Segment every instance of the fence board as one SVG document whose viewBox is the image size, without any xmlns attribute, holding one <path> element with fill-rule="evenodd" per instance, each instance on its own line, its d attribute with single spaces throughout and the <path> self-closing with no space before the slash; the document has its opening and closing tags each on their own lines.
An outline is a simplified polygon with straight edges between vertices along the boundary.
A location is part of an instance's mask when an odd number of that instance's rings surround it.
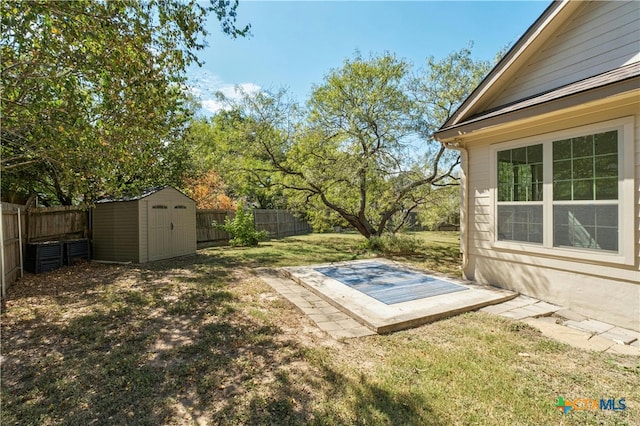
<svg viewBox="0 0 640 426">
<path fill-rule="evenodd" d="M 2 202 L 1 227 L 2 225 L 2 239 L 0 242 L 3 246 L 4 262 L 0 262 L 0 277 L 4 277 L 5 283 L 7 288 L 17 280 L 21 273 L 20 264 L 21 252 L 26 244 L 26 206 Z M 18 209 L 20 209 L 20 225 L 22 229 L 23 246 L 21 247 L 19 242 L 18 215 Z"/>
<path fill-rule="evenodd" d="M 290 212 L 286 210 L 268 209 L 257 209 L 253 211 L 256 229 L 261 230 L 265 230 L 269 232 L 270 237 L 275 238 L 279 238 L 288 236 L 306 234 L 312 232 L 312 227 L 307 222 L 296 217 Z"/>
<path fill-rule="evenodd" d="M 89 233 L 89 229 L 86 209 L 80 206 L 64 206 L 60 207 L 40 208 L 30 210 L 28 216 L 28 242 L 39 242 L 51 240 L 59 240 L 85 238 Z"/>
<path fill-rule="evenodd" d="M 218 224 L 224 224 L 225 219 L 232 216 L 233 212 L 225 210 L 196 210 L 196 227 L 197 241 L 198 243 L 221 242 L 225 242 L 229 240 L 229 235 L 225 232 L 218 229 L 213 225 L 214 222 Z"/>
<path fill-rule="evenodd" d="M 296 217 L 286 210 L 266 209 L 253 209 L 254 221 L 257 230 L 265 230 L 269 232 L 270 237 L 277 238 L 288 236 L 304 234 L 312 232 L 312 227 L 306 222 Z M 208 243 L 225 242 L 229 240 L 229 235 L 225 232 L 217 229 L 211 224 L 215 222 L 222 225 L 227 217 L 233 217 L 234 212 L 223 210 L 196 210 L 197 241 L 199 244 Z"/>
</svg>

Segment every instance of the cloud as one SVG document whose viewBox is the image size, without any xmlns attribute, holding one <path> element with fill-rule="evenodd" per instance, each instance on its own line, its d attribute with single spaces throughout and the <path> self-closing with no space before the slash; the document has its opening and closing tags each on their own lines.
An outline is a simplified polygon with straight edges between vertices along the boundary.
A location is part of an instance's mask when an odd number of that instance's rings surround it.
<svg viewBox="0 0 640 426">
<path fill-rule="evenodd" d="M 227 104 L 217 99 L 216 94 L 218 91 L 226 98 L 232 101 L 240 99 L 241 93 L 254 93 L 260 90 L 260 86 L 249 82 L 233 84 L 225 82 L 220 78 L 205 71 L 202 71 L 189 78 L 189 89 L 192 94 L 200 100 L 203 112 L 207 115 L 211 115 L 228 108 Z"/>
</svg>

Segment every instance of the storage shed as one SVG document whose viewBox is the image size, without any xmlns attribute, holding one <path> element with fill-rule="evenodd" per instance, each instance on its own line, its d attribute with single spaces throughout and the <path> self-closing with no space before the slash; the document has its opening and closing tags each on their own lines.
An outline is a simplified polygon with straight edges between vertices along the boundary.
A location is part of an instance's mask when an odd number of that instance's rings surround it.
<svg viewBox="0 0 640 426">
<path fill-rule="evenodd" d="M 196 253 L 196 210 L 194 200 L 172 187 L 168 186 L 150 189 L 135 197 L 126 197 L 118 199 L 107 199 L 96 202 L 92 217 L 92 225 L 94 258 L 98 260 L 142 263 Z"/>
</svg>

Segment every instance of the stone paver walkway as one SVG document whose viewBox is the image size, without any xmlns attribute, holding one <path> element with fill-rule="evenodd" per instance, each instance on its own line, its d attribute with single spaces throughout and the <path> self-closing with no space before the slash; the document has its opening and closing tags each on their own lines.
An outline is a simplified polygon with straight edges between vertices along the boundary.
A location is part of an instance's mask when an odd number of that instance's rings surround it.
<svg viewBox="0 0 640 426">
<path fill-rule="evenodd" d="M 522 321 L 540 330 L 543 335 L 578 348 L 595 351 L 605 351 L 609 353 L 640 356 L 640 332 L 619 327 L 589 318 L 565 308 L 547 303 L 533 298 L 521 295 L 507 302 L 484 307 L 480 311 L 499 315 L 504 317 Z"/>
<path fill-rule="evenodd" d="M 292 280 L 280 277 L 268 271 L 258 271 L 258 276 L 292 303 L 296 306 L 312 320 L 315 322 L 320 329 L 326 332 L 335 339 L 360 337 L 377 334 L 375 332 L 360 323 L 315 294 Z"/>
<path fill-rule="evenodd" d="M 547 303 L 534 298 L 520 295 L 514 299 L 494 305 L 483 307 L 480 311 L 522 321 L 540 330 L 543 335 L 578 348 L 595 351 L 605 351 L 609 353 L 640 356 L 640 333 L 591 319 L 563 307 Z M 367 336 L 377 334 L 309 290 L 290 279 L 282 277 L 270 271 L 258 271 L 259 277 L 295 305 L 323 330 L 336 339 Z"/>
</svg>

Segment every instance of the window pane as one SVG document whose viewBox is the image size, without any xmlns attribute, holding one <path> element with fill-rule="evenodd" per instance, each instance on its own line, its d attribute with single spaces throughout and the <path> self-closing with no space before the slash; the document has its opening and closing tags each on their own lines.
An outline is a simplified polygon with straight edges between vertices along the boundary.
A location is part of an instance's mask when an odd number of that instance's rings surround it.
<svg viewBox="0 0 640 426">
<path fill-rule="evenodd" d="M 593 179 L 586 179 L 588 180 L 574 181 L 573 186 L 573 200 L 594 200 L 593 187 Z"/>
<path fill-rule="evenodd" d="M 618 252 L 618 205 L 555 205 L 554 210 L 554 246 L 558 247 L 563 246 L 586 248 Z"/>
<path fill-rule="evenodd" d="M 530 242 L 535 243 L 542 243 L 543 232 L 542 217 L 542 205 L 524 205 L 510 206 L 498 205 L 498 240 Z"/>
<path fill-rule="evenodd" d="M 595 176 L 600 177 L 618 177 L 618 158 L 616 153 L 612 155 L 608 155 L 597 157 L 595 157 L 595 163 L 594 167 L 595 171 Z"/>
<path fill-rule="evenodd" d="M 595 142 L 595 155 L 617 153 L 617 131 L 611 131 L 604 133 L 597 134 L 594 136 Z"/>
<path fill-rule="evenodd" d="M 569 159 L 571 158 L 571 139 L 556 141 L 553 144 L 553 156 L 554 160 Z"/>
<path fill-rule="evenodd" d="M 572 181 L 561 181 L 554 183 L 553 191 L 554 195 L 554 200 L 572 200 Z"/>
<path fill-rule="evenodd" d="M 532 182 L 543 182 L 543 167 L 542 163 L 538 164 L 533 164 L 530 169 L 531 171 L 531 176 Z"/>
<path fill-rule="evenodd" d="M 571 160 L 564 160 L 562 161 L 554 161 L 553 166 L 553 177 L 554 181 L 571 179 L 572 171 L 571 164 Z"/>
<path fill-rule="evenodd" d="M 498 154 L 498 162 L 512 163 L 511 162 L 511 152 L 510 150 L 507 150 L 503 151 L 499 151 Z"/>
<path fill-rule="evenodd" d="M 539 145 L 528 146 L 527 149 L 527 162 L 530 163 L 542 163 L 543 152 L 542 151 L 542 145 L 541 144 Z"/>
<path fill-rule="evenodd" d="M 553 172 L 554 200 L 603 200 L 618 199 L 617 183 L 613 182 L 619 178 L 617 145 L 618 134 L 617 130 L 608 132 L 574 138 L 569 140 L 553 141 Z"/>
<path fill-rule="evenodd" d="M 596 195 L 595 199 L 600 200 L 614 200 L 618 199 L 618 182 L 617 178 L 605 178 L 601 179 L 596 179 Z"/>
<path fill-rule="evenodd" d="M 497 152 L 498 162 L 498 201 L 542 201 L 542 196 L 541 185 L 543 181 L 542 152 L 542 144 L 502 151 Z"/>
<path fill-rule="evenodd" d="M 593 156 L 593 137 L 594 136 L 590 135 L 571 139 L 572 140 L 573 158 L 582 157 L 588 157 Z"/>
<path fill-rule="evenodd" d="M 512 162 L 515 164 L 526 164 L 526 153 L 527 147 L 522 147 L 524 148 L 519 148 L 511 150 L 512 152 Z"/>
<path fill-rule="evenodd" d="M 589 178 L 593 177 L 593 158 L 591 157 L 589 158 L 577 159 L 573 161 L 573 170 L 572 179 L 582 179 Z"/>
</svg>

